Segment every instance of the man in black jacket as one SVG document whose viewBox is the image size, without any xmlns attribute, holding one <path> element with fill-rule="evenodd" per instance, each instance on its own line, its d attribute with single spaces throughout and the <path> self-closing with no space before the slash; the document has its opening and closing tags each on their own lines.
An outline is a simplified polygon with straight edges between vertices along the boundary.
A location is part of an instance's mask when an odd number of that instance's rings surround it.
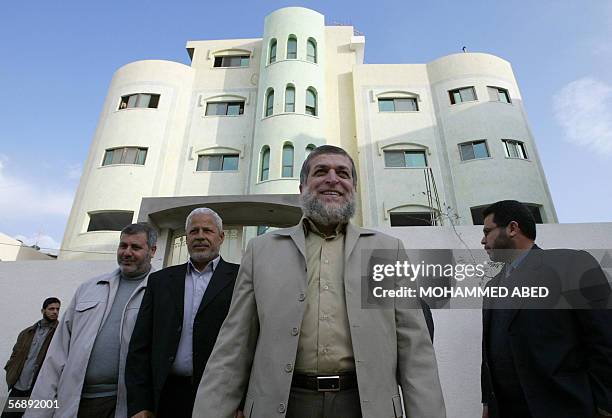
<svg viewBox="0 0 612 418">
<path fill-rule="evenodd" d="M 483 417 L 520 418 L 586 418 L 606 416 L 612 411 L 612 310 L 608 309 L 611 290 L 605 275 L 594 258 L 585 251 L 566 250 L 542 250 L 534 244 L 536 233 L 535 222 L 528 208 L 518 201 L 499 201 L 484 210 L 483 244 L 492 260 L 504 262 L 506 267 L 486 286 L 508 288 L 510 293 L 517 289 L 536 287 L 547 288 L 548 298 L 509 298 L 503 301 L 486 298 L 483 302 L 483 352 L 482 375 Z M 552 309 L 560 306 L 566 309 Z"/>
<path fill-rule="evenodd" d="M 224 239 L 221 217 L 209 208 L 197 208 L 190 213 L 186 221 L 186 240 L 190 258 L 186 264 L 169 267 L 151 275 L 140 309 L 131 340 L 127 359 L 125 376 L 128 404 L 128 416 L 145 417 L 191 417 L 196 391 L 219 331 L 228 311 L 239 265 L 225 262 L 219 255 L 219 249 Z"/>
</svg>

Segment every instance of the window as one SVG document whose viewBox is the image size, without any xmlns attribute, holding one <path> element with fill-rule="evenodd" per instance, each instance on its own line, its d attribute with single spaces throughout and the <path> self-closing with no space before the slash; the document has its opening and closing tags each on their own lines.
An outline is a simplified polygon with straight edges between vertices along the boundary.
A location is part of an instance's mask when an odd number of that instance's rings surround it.
<svg viewBox="0 0 612 418">
<path fill-rule="evenodd" d="M 262 149 L 261 160 L 260 181 L 264 181 L 269 179 L 269 169 L 270 155 L 270 151 L 269 147 L 266 146 Z"/>
<path fill-rule="evenodd" d="M 418 111 L 418 104 L 416 98 L 379 98 L 378 101 L 379 112 L 395 112 L 414 111 Z"/>
<path fill-rule="evenodd" d="M 488 205 L 474 207 L 470 208 L 473 223 L 475 225 L 484 225 L 484 220 L 482 212 Z M 536 223 L 542 224 L 543 222 L 540 210 L 540 206 L 532 204 L 525 204 L 530 211 L 534 218 Z"/>
<path fill-rule="evenodd" d="M 488 86 L 487 88 L 489 93 L 490 99 L 492 101 L 496 101 L 506 103 L 511 103 L 509 92 L 508 90 L 503 88 L 497 87 Z"/>
<path fill-rule="evenodd" d="M 214 67 L 249 67 L 250 55 L 226 55 L 224 56 L 216 56 L 214 60 Z"/>
<path fill-rule="evenodd" d="M 485 140 L 480 140 L 482 141 L 477 141 L 465 143 L 459 145 L 460 149 L 461 159 L 462 161 L 477 159 L 486 158 L 490 157 L 490 155 Z"/>
<path fill-rule="evenodd" d="M 202 155 L 198 156 L 196 171 L 238 171 L 238 166 L 239 154 L 215 154 L 213 155 Z"/>
<path fill-rule="evenodd" d="M 474 87 L 459 88 L 461 89 L 450 90 L 449 93 L 451 104 L 456 104 L 464 102 L 472 101 L 476 101 L 477 99 L 476 93 Z"/>
<path fill-rule="evenodd" d="M 119 106 L 119 110 L 130 108 L 156 108 L 158 107 L 160 95 L 159 94 L 139 93 L 137 94 L 126 95 L 121 97 L 121 101 Z"/>
<path fill-rule="evenodd" d="M 270 64 L 275 62 L 276 61 L 277 45 L 277 41 L 276 39 L 272 39 L 270 42 L 269 58 L 269 62 Z"/>
<path fill-rule="evenodd" d="M 310 144 L 306 146 L 305 151 L 305 157 L 309 157 L 308 156 L 316 147 L 315 145 L 311 144 Z"/>
<path fill-rule="evenodd" d="M 390 213 L 390 222 L 392 227 L 403 226 L 429 226 L 436 225 L 435 217 L 432 223 L 432 213 L 428 212 L 405 212 L 403 213 Z"/>
<path fill-rule="evenodd" d="M 312 88 L 308 88 L 306 91 L 306 98 L 305 113 L 308 115 L 316 116 L 317 114 L 317 98 L 315 90 Z"/>
<path fill-rule="evenodd" d="M 293 86 L 289 85 L 286 89 L 285 96 L 285 112 L 295 112 L 295 89 Z"/>
<path fill-rule="evenodd" d="M 133 211 L 104 211 L 106 212 L 92 213 L 89 214 L 90 219 L 87 231 L 121 231 L 123 228 L 132 223 L 133 215 Z"/>
<path fill-rule="evenodd" d="M 228 101 L 226 102 L 209 102 L 207 103 L 205 115 L 209 116 L 212 115 L 221 115 L 236 116 L 244 114 L 244 101 Z"/>
<path fill-rule="evenodd" d="M 317 63 L 317 48 L 315 40 L 311 38 L 309 38 L 307 42 L 307 60 L 308 62 Z"/>
<path fill-rule="evenodd" d="M 270 227 L 268 226 L 263 226 L 259 225 L 261 226 L 257 226 L 257 236 L 258 236 L 262 235 L 266 233 Z"/>
<path fill-rule="evenodd" d="M 512 158 L 527 159 L 527 155 L 525 149 L 524 143 L 519 141 L 511 140 L 502 140 L 504 145 L 505 156 L 508 158 Z"/>
<path fill-rule="evenodd" d="M 297 39 L 294 35 L 290 35 L 287 42 L 287 59 L 297 59 Z"/>
<path fill-rule="evenodd" d="M 290 144 L 286 144 L 283 146 L 282 157 L 282 177 L 293 177 L 294 153 L 294 147 Z"/>
<path fill-rule="evenodd" d="M 426 156 L 424 151 L 384 151 L 385 167 L 427 167 L 427 161 Z"/>
<path fill-rule="evenodd" d="M 266 95 L 266 102 L 265 117 L 273 115 L 274 97 L 274 91 L 273 89 L 269 89 Z"/>
<path fill-rule="evenodd" d="M 144 165 L 145 163 L 147 152 L 147 148 L 131 147 L 120 147 L 122 148 L 106 149 L 102 165 L 103 166 L 117 164 L 129 164 Z"/>
</svg>

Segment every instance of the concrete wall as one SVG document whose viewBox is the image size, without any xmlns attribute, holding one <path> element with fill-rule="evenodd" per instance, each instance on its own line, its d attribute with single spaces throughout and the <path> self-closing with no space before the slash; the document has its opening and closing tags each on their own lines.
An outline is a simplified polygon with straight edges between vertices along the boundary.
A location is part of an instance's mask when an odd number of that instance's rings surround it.
<svg viewBox="0 0 612 418">
<path fill-rule="evenodd" d="M 88 278 L 115 269 L 115 262 L 89 261 L 45 261 L 0 263 L 0 317 L 4 318 L 0 327 L 0 366 L 5 364 L 19 331 L 35 322 L 40 316 L 40 307 L 45 297 L 58 296 L 66 307 L 78 284 Z M 433 314 L 435 322 L 435 349 L 449 418 L 468 418 L 480 416 L 481 411 L 480 398 L 481 318 L 480 309 L 462 310 L 434 310 Z M 483 230 L 477 226 L 459 226 L 454 229 L 450 227 L 425 227 L 377 228 L 384 232 L 400 238 L 407 249 L 464 248 L 479 249 Z M 594 224 L 550 224 L 538 225 L 538 243 L 544 248 L 559 248 L 612 249 L 612 223 Z M 0 392 L 0 403 L 7 392 L 5 386 Z M 4 373 L 0 371 L 0 377 L 4 378 Z"/>
</svg>

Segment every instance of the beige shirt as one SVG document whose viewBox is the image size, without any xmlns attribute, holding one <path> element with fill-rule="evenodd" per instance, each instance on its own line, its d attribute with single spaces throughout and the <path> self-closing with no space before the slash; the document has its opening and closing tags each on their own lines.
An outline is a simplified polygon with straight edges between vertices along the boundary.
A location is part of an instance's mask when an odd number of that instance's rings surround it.
<svg viewBox="0 0 612 418">
<path fill-rule="evenodd" d="M 355 365 L 346 306 L 344 282 L 344 255 L 345 225 L 339 225 L 333 235 L 324 237 L 312 222 L 304 217 L 303 222 L 305 233 L 308 282 L 305 313 L 302 322 L 295 364 L 295 372 L 302 374 L 326 375 L 354 371 Z"/>
</svg>

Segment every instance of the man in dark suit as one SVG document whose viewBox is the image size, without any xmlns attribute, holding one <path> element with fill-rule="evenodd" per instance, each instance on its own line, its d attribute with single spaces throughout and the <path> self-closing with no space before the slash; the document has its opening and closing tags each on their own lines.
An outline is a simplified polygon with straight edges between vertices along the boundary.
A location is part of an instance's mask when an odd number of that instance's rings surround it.
<svg viewBox="0 0 612 418">
<path fill-rule="evenodd" d="M 219 255 L 219 249 L 224 239 L 221 217 L 209 208 L 197 208 L 190 213 L 186 221 L 186 240 L 190 258 L 186 264 L 169 267 L 151 275 L 140 309 L 130 344 L 126 365 L 126 376 L 128 416 L 143 417 L 171 418 L 191 417 L 196 391 L 221 326 L 227 314 L 239 265 L 224 262 Z"/>
<path fill-rule="evenodd" d="M 608 309 L 611 291 L 605 275 L 594 258 L 585 251 L 566 250 L 542 250 L 534 244 L 536 234 L 535 221 L 528 208 L 520 202 L 508 200 L 495 203 L 484 210 L 484 236 L 481 242 L 492 260 L 506 263 L 501 272 L 486 285 L 490 287 L 506 287 L 511 291 L 532 286 L 546 287 L 550 295 L 546 298 L 509 298 L 503 301 L 486 298 L 483 302 L 483 352 L 482 375 L 483 417 L 520 418 L 586 418 L 608 416 L 612 409 L 612 310 Z"/>
</svg>

